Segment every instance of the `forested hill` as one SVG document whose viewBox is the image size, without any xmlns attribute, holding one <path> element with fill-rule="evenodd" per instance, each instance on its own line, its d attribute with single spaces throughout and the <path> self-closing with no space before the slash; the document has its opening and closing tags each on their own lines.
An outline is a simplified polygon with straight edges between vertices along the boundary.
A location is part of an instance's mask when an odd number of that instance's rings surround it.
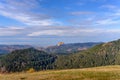
<svg viewBox="0 0 120 80">
<path fill-rule="evenodd" d="M 40 51 L 33 48 L 26 49 L 22 50 L 18 50 L 14 51 L 13 52 L 6 55 L 2 55 L 0 58 L 0 69 L 3 73 L 3 71 L 9 72 L 24 71 L 31 69 L 29 68 L 34 68 L 36 70 L 56 69 L 62 69 L 79 68 L 94 67 L 98 66 L 111 65 L 119 65 L 120 63 L 120 40 L 116 40 L 111 42 L 99 44 L 87 50 L 80 52 L 75 53 L 77 54 L 60 55 L 54 54 L 50 54 L 43 51 Z"/>
<path fill-rule="evenodd" d="M 93 67 L 97 66 L 112 65 L 117 65 L 115 64 L 119 65 L 120 63 L 120 40 L 116 40 L 118 41 L 107 42 L 109 43 L 100 44 L 91 48 L 88 50 L 81 52 L 75 53 L 77 54 L 72 54 L 68 56 L 63 56 L 63 55 L 58 58 L 55 63 L 56 67 L 57 68 L 61 69 L 68 68 L 78 68 Z"/>
<path fill-rule="evenodd" d="M 5 55 L 2 55 L 0 59 L 0 68 L 1 72 L 14 72 L 19 71 L 17 72 L 21 71 L 25 71 L 31 69 L 29 68 L 34 68 L 36 70 L 42 70 L 51 69 L 53 68 L 52 64 L 53 64 L 56 58 L 56 56 L 49 54 L 48 54 L 43 51 L 39 51 L 33 48 L 28 48 L 30 49 L 18 50 L 14 51 L 9 54 Z"/>
</svg>

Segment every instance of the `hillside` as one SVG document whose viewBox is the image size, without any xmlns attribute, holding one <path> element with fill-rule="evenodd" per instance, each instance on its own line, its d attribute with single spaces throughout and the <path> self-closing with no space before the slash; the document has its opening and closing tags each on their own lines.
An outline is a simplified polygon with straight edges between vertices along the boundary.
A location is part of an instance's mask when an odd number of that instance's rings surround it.
<svg viewBox="0 0 120 80">
<path fill-rule="evenodd" d="M 66 55 L 50 54 L 43 51 L 37 50 L 33 48 L 26 49 L 22 50 L 18 50 L 14 51 L 11 53 L 6 55 L 2 55 L 0 59 L 0 66 L 2 73 L 3 71 L 12 72 L 21 71 L 25 71 L 31 68 L 33 68 L 38 71 L 39 70 L 57 69 L 67 69 L 82 68 L 95 67 L 99 66 L 112 65 L 119 65 L 120 63 L 120 40 L 115 40 L 117 41 L 113 41 L 106 43 L 99 44 L 87 50 L 82 51 Z"/>
<path fill-rule="evenodd" d="M 97 67 L 91 68 L 79 69 L 75 69 L 59 70 L 44 71 L 29 73 L 22 73 L 24 72 L 20 73 L 4 74 L 0 74 L 0 80 L 120 80 L 120 73 L 119 69 L 120 71 L 120 66 L 105 66 L 103 67 Z"/>
<path fill-rule="evenodd" d="M 28 70 L 32 68 L 36 70 L 36 71 L 41 70 L 51 69 L 53 68 L 52 63 L 55 61 L 56 57 L 56 56 L 49 54 L 48 54 L 43 51 L 39 51 L 33 48 L 28 48 L 30 49 L 18 50 L 14 51 L 6 55 L 2 55 L 0 59 L 0 71 L 3 72 L 15 72 L 24 71 Z"/>
<path fill-rule="evenodd" d="M 79 68 L 94 67 L 98 66 L 111 65 L 115 65 L 115 64 L 119 65 L 120 63 L 120 40 L 115 40 L 117 41 L 114 41 L 106 43 L 100 44 L 89 49 L 85 51 L 79 52 L 75 54 L 72 54 L 67 56 L 65 55 L 59 56 L 55 63 L 56 68 L 58 69 L 62 69 L 75 68 Z"/>
</svg>

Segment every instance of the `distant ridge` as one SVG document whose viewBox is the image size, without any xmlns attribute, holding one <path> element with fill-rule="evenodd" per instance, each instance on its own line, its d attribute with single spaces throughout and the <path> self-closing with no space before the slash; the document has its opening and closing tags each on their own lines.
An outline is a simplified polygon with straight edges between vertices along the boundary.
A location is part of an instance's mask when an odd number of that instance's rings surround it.
<svg viewBox="0 0 120 80">
<path fill-rule="evenodd" d="M 59 45 L 54 46 L 50 46 L 45 48 L 45 51 L 50 53 L 61 54 L 65 54 L 74 53 L 80 51 L 87 50 L 87 49 L 99 44 L 101 44 L 101 42 L 88 42 L 86 43 L 73 43 L 65 44 L 65 43 L 61 45 L 57 46 Z"/>
<path fill-rule="evenodd" d="M 0 45 L 0 54 L 7 53 L 9 53 L 15 50 L 26 49 L 31 47 L 33 46 L 27 45 Z"/>
<path fill-rule="evenodd" d="M 61 45 L 57 46 L 59 45 L 54 46 L 50 46 L 45 48 L 43 47 L 39 47 L 28 45 L 0 45 L 0 54 L 10 53 L 11 52 L 15 50 L 25 49 L 33 47 L 38 50 L 40 50 L 44 51 L 48 53 L 63 54 L 76 52 L 79 51 L 85 50 L 98 44 L 101 44 L 98 42 L 99 43 L 90 42 L 88 43 L 79 43 L 65 44 L 61 43 Z"/>
</svg>

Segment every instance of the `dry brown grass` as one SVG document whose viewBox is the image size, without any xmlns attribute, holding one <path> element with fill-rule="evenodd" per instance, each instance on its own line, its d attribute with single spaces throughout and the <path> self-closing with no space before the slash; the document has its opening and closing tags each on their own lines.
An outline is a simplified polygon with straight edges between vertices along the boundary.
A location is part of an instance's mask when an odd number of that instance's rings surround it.
<svg viewBox="0 0 120 80">
<path fill-rule="evenodd" d="M 0 80 L 120 80 L 120 66 L 106 66 L 104 67 L 89 68 L 81 69 L 73 69 L 63 70 L 59 70 L 43 71 L 31 73 L 20 73 L 4 74 L 0 74 Z"/>
</svg>

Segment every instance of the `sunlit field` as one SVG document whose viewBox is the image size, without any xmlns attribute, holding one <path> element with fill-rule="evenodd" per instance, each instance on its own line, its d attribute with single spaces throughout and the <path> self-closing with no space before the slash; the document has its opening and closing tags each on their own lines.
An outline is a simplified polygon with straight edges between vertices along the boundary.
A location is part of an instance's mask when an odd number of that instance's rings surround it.
<svg viewBox="0 0 120 80">
<path fill-rule="evenodd" d="M 112 66 L 98 67 L 92 68 L 76 69 L 60 70 L 54 70 L 46 71 L 42 71 L 30 73 L 26 72 L 28 73 L 18 73 L 4 74 L 0 74 L 0 80 L 120 80 L 120 66 L 116 65 L 118 66 Z"/>
</svg>

